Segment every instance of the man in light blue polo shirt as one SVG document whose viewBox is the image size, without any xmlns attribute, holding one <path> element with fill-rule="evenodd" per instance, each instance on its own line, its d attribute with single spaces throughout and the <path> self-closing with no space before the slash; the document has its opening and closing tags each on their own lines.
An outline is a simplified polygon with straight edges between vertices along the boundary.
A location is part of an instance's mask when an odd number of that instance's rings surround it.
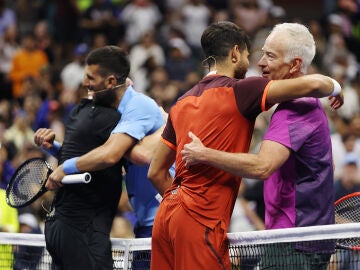
<svg viewBox="0 0 360 270">
<path fill-rule="evenodd" d="M 122 118 L 112 132 L 112 134 L 117 134 L 121 133 L 126 134 L 139 141 L 146 136 L 155 132 L 165 123 L 161 112 L 155 102 L 141 93 L 136 92 L 130 85 L 126 90 L 117 110 L 122 114 Z M 128 160 L 126 168 L 126 176 L 125 174 L 126 187 L 130 203 L 133 208 L 136 217 L 136 221 L 134 229 L 135 238 L 140 238 L 151 237 L 152 233 L 152 228 L 156 212 L 159 206 L 159 201 L 156 199 L 157 191 L 146 176 L 150 165 L 137 165 Z M 142 269 L 150 266 L 150 252 L 138 252 L 134 254 L 132 269 Z"/>
</svg>

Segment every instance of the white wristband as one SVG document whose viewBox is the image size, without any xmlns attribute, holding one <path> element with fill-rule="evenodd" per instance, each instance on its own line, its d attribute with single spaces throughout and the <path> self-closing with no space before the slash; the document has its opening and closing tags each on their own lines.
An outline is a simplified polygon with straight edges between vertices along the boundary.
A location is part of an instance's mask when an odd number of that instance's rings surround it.
<svg viewBox="0 0 360 270">
<path fill-rule="evenodd" d="M 341 92 L 341 87 L 340 85 L 337 81 L 330 77 L 327 77 L 332 80 L 333 84 L 333 92 L 329 95 L 332 96 L 336 96 L 340 94 Z"/>
</svg>

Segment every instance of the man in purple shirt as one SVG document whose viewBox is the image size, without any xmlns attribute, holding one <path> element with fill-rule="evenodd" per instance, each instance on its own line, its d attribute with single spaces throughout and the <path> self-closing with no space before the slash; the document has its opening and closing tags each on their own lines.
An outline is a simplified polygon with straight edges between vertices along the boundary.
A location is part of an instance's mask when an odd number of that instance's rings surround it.
<svg viewBox="0 0 360 270">
<path fill-rule="evenodd" d="M 265 135 L 258 154 L 226 153 L 204 147 L 200 140 L 190 132 L 191 143 L 184 146 L 183 159 L 189 167 L 199 162 L 208 164 L 239 176 L 264 180 L 264 196 L 266 209 L 265 218 L 266 229 L 272 229 L 334 224 L 333 171 L 330 132 L 326 115 L 319 100 L 315 98 L 301 98 L 279 104 L 272 117 L 268 131 Z M 299 77 L 305 74 L 315 54 L 315 43 L 312 35 L 305 26 L 295 23 L 286 23 L 275 26 L 263 45 L 263 55 L 258 64 L 262 70 L 263 77 L 275 80 Z M 268 249 L 261 261 L 261 266 L 267 269 L 311 269 L 311 265 L 317 265 L 317 269 L 326 269 L 331 255 L 334 249 L 334 243 L 297 243 L 279 247 L 272 251 Z M 333 80 L 335 88 L 341 88 Z M 276 266 L 274 260 L 280 262 Z M 292 264 L 295 260 L 299 265 Z"/>
<path fill-rule="evenodd" d="M 265 220 L 267 229 L 298 227 L 330 224 L 334 223 L 333 173 L 331 143 L 327 118 L 319 100 L 315 98 L 303 98 L 279 104 L 272 117 L 269 128 L 263 139 L 280 145 L 290 151 L 287 160 L 264 182 L 264 197 L 266 208 Z"/>
</svg>

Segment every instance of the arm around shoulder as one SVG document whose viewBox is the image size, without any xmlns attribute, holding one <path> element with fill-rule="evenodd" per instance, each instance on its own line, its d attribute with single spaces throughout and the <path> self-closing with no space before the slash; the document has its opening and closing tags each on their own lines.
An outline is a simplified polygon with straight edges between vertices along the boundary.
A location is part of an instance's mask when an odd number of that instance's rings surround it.
<svg viewBox="0 0 360 270">
<path fill-rule="evenodd" d="M 334 96 L 338 97 L 339 107 L 343 104 L 342 92 L 340 85 L 336 81 L 329 77 L 319 74 L 312 74 L 290 79 L 278 80 L 274 80 L 269 86 L 267 97 L 267 102 L 273 104 L 298 98 L 305 97 L 315 97 L 320 98 L 328 96 Z"/>
<path fill-rule="evenodd" d="M 101 170 L 109 167 L 120 161 L 121 158 L 125 156 L 126 151 L 128 151 L 136 142 L 136 140 L 130 136 L 124 133 L 114 133 L 116 134 L 111 134 L 107 141 L 102 145 L 94 149 L 86 154 L 79 157 L 76 161 L 76 166 L 79 171 L 92 171 Z"/>
<path fill-rule="evenodd" d="M 182 158 L 185 162 L 186 166 L 191 166 L 198 163 L 203 163 L 238 176 L 262 180 L 265 180 L 287 160 L 290 154 L 290 150 L 283 145 L 272 141 L 263 141 L 258 154 L 238 153 L 233 153 L 225 152 L 205 147 L 199 139 L 194 134 L 190 133 L 189 136 L 193 139 L 191 143 L 186 144 L 181 152 Z"/>
</svg>

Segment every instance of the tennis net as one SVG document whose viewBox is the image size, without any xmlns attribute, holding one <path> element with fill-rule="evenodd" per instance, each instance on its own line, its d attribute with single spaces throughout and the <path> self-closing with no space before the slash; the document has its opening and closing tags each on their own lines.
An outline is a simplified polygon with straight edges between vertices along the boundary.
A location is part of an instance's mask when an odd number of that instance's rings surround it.
<svg viewBox="0 0 360 270">
<path fill-rule="evenodd" d="M 233 270 L 284 269 L 302 269 L 351 270 L 360 269 L 360 247 L 353 249 L 345 248 L 348 244 L 356 243 L 360 238 L 360 223 L 318 226 L 284 229 L 246 232 L 229 233 L 230 254 Z M 0 269 L 33 269 L 46 270 L 51 269 L 51 258 L 45 248 L 44 235 L 13 233 L 0 233 Z M 124 239 L 112 238 L 114 265 L 115 270 L 132 269 L 137 262 L 137 269 L 148 269 L 147 267 L 141 268 L 141 263 L 150 262 L 151 238 L 137 239 Z M 294 247 L 297 252 L 292 252 Z M 313 251 L 317 251 L 316 256 Z"/>
</svg>

